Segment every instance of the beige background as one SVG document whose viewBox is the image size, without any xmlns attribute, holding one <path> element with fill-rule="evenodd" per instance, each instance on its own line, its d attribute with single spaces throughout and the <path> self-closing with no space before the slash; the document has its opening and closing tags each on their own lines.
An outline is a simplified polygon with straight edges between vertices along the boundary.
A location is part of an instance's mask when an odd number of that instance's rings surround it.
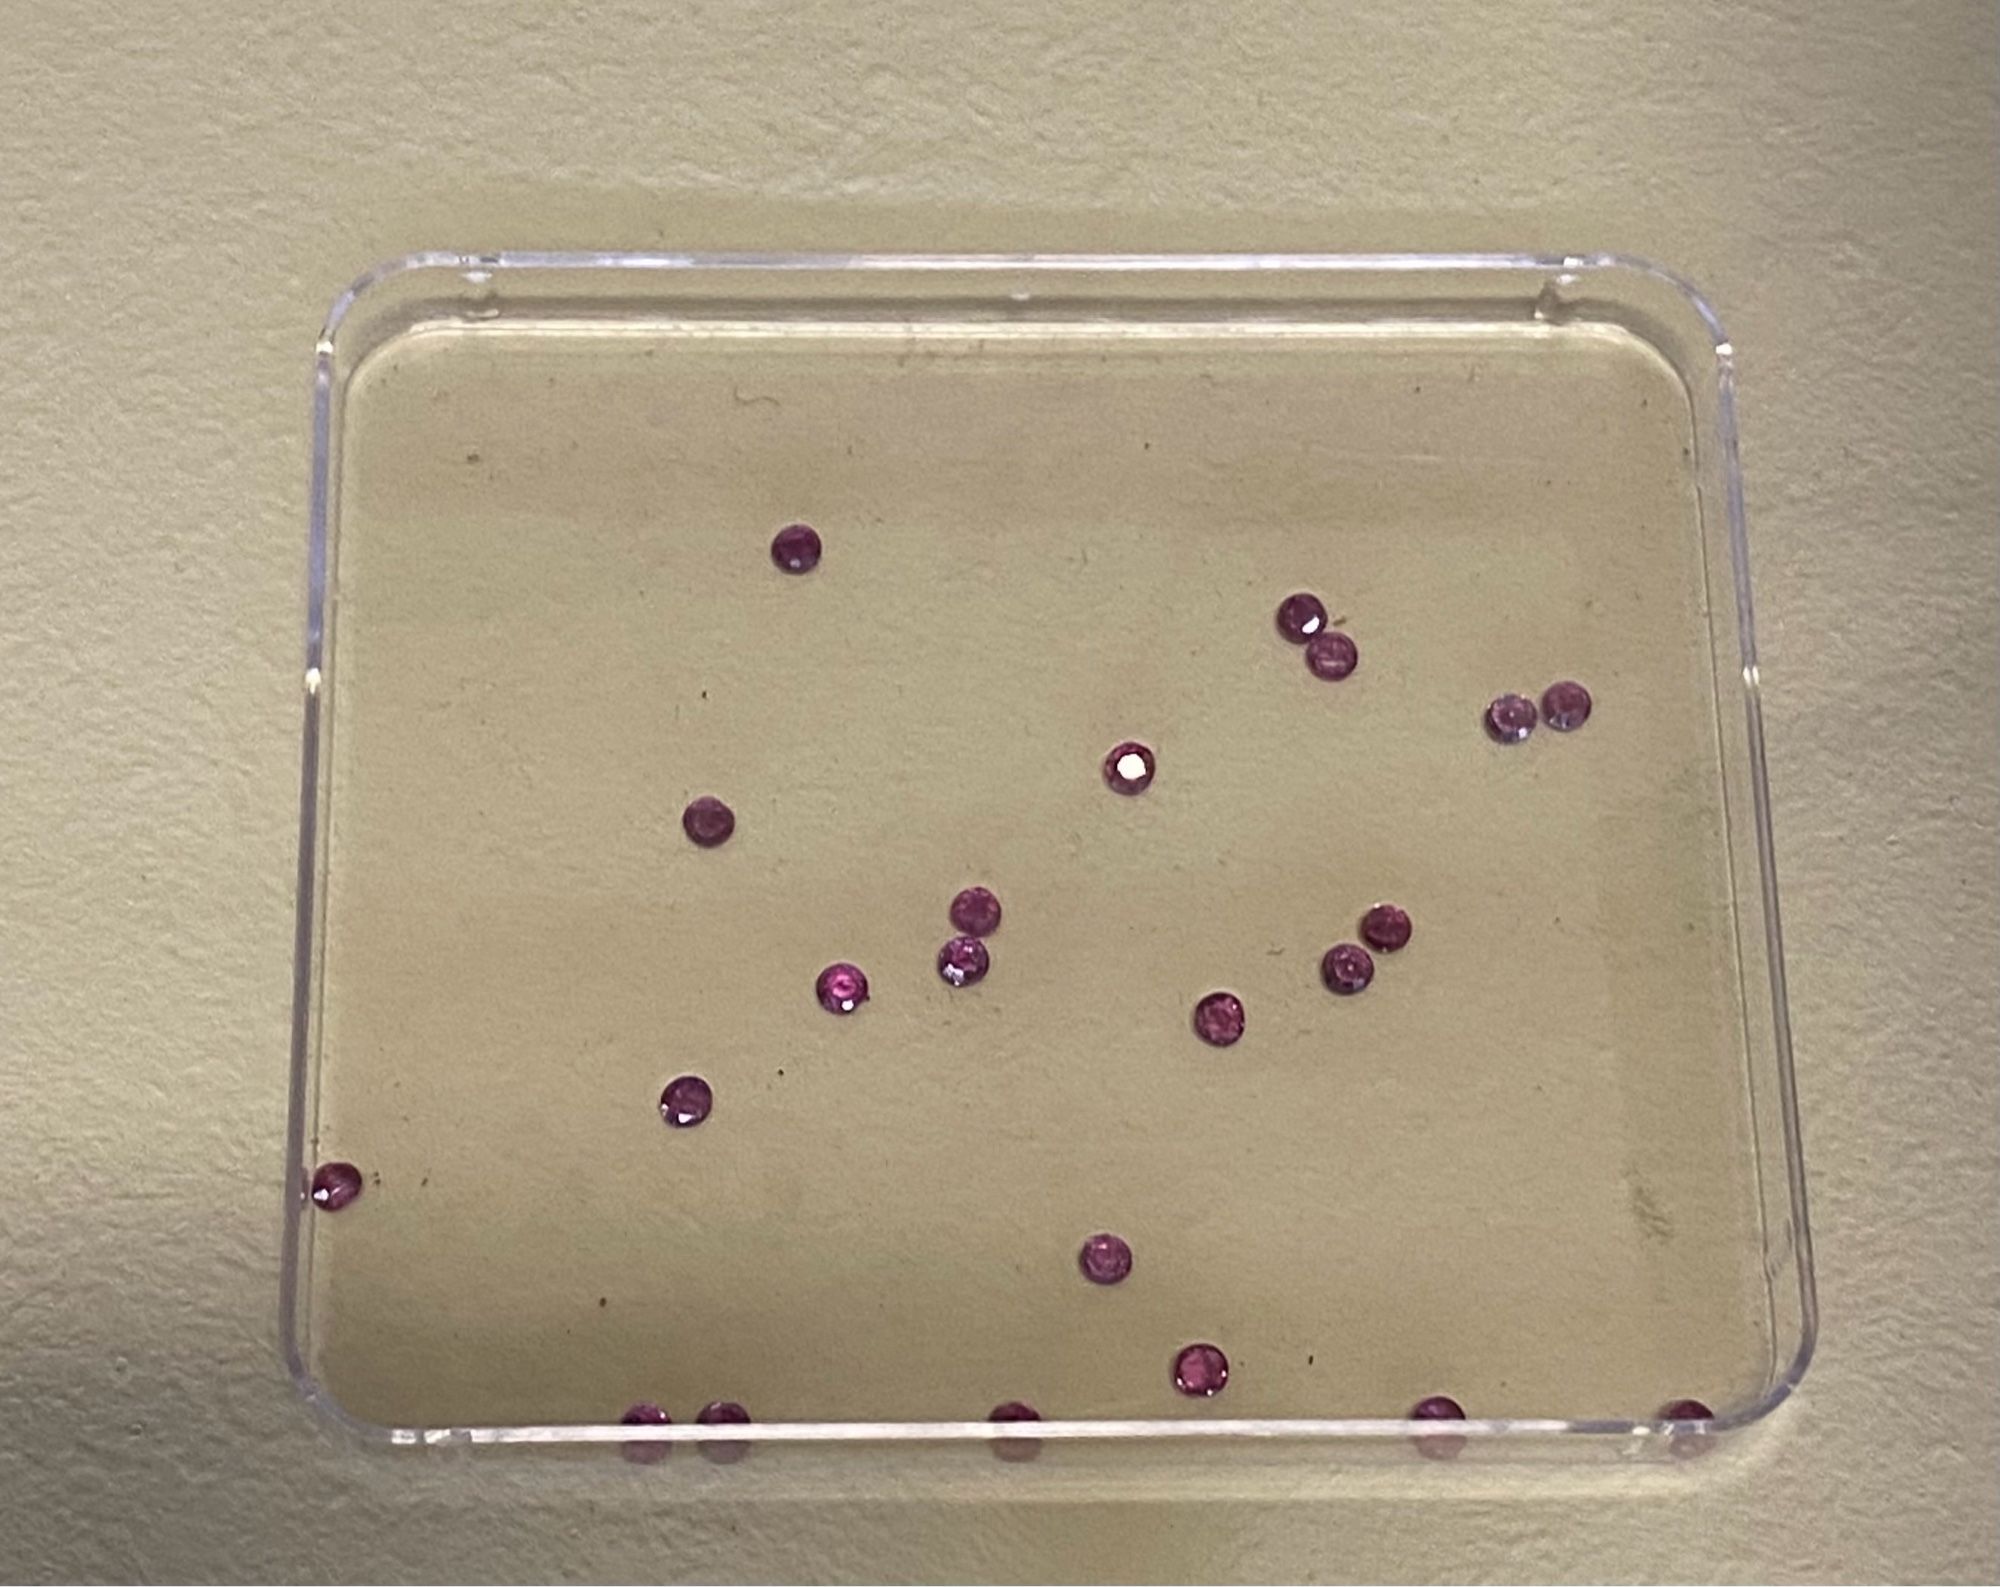
<svg viewBox="0 0 2000 1587">
<path fill-rule="evenodd" d="M 1414 7 L 907 5 L 244 6 L 3 4 L 0 43 L 0 1576 L 325 1576 L 1990 1576 L 1996 1568 L 1995 953 L 1995 24 L 1985 3 L 1467 6 L 1421 21 Z M 1799 1398 L 1752 1448 L 1673 1472 L 1165 1470 L 763 1461 L 730 1473 L 554 1458 L 395 1457 L 351 1448 L 310 1422 L 278 1368 L 273 1310 L 287 1007 L 308 348 L 327 298 L 363 265 L 413 246 L 672 246 L 1621 248 L 1660 257 L 1705 283 L 1738 341 L 1776 809 L 1825 1325 L 1820 1359 Z"/>
</svg>

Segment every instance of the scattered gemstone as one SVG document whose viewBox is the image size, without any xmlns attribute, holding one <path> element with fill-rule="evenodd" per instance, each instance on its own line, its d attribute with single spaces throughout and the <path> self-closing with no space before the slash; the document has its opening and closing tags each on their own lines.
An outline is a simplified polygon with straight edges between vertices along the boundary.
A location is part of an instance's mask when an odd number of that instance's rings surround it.
<svg viewBox="0 0 2000 1587">
<path fill-rule="evenodd" d="M 1328 619 L 1328 612 L 1320 598 L 1309 592 L 1298 592 L 1286 597 L 1277 608 L 1276 623 L 1280 634 L 1291 643 L 1303 644 L 1324 630 Z"/>
<path fill-rule="evenodd" d="M 1360 924 L 1361 935 L 1370 948 L 1383 952 L 1397 952 L 1409 943 L 1412 933 L 1412 922 L 1407 912 L 1395 904 L 1384 902 L 1375 905 L 1366 912 Z"/>
<path fill-rule="evenodd" d="M 938 974 L 949 986 L 960 987 L 974 985 L 984 978 L 988 971 L 990 960 L 988 949 L 977 937 L 965 936 L 948 940 L 939 951 L 937 958 Z"/>
<path fill-rule="evenodd" d="M 974 937 L 985 937 L 997 930 L 1001 922 L 1002 910 L 997 895 L 981 885 L 962 889 L 952 900 L 949 913 L 952 924 L 963 934 Z"/>
<path fill-rule="evenodd" d="M 1462 1421 L 1466 1418 L 1462 1406 L 1453 1398 L 1443 1395 L 1434 1395 L 1421 1400 L 1410 1409 L 1409 1419 L 1415 1421 Z M 1468 1441 L 1463 1435 L 1421 1435 L 1412 1440 L 1419 1453 L 1431 1459 L 1452 1459 L 1459 1455 Z"/>
<path fill-rule="evenodd" d="M 1358 648 L 1350 636 L 1340 630 L 1329 630 L 1315 636 L 1306 643 L 1305 663 L 1314 676 L 1327 681 L 1339 681 L 1349 676 L 1358 664 Z"/>
<path fill-rule="evenodd" d="M 683 1075 L 670 1081 L 661 1094 L 660 1107 L 664 1122 L 675 1128 L 692 1127 L 701 1123 L 709 1116 L 713 1101 L 712 1088 L 707 1081 L 697 1075 Z"/>
<path fill-rule="evenodd" d="M 1366 949 L 1355 943 L 1339 943 L 1328 950 L 1321 960 L 1322 979 L 1329 990 L 1341 995 L 1352 995 L 1365 989 L 1373 978 L 1374 970 L 1373 959 Z"/>
<path fill-rule="evenodd" d="M 1227 991 L 1216 991 L 1205 996 L 1196 1004 L 1193 1015 L 1194 1030 L 1203 1041 L 1213 1046 L 1224 1047 L 1232 1045 L 1242 1037 L 1245 1027 L 1245 1012 L 1241 999 Z"/>
<path fill-rule="evenodd" d="M 1136 795 L 1144 791 L 1154 778 L 1156 763 L 1153 751 L 1145 745 L 1134 741 L 1126 741 L 1115 746 L 1105 758 L 1103 765 L 1104 778 L 1112 790 L 1122 795 Z"/>
<path fill-rule="evenodd" d="M 787 573 L 800 574 L 811 571 L 821 560 L 822 542 L 817 532 L 807 524 L 795 523 L 780 530 L 771 541 L 771 557 L 775 565 Z"/>
<path fill-rule="evenodd" d="M 1121 1283 L 1130 1273 L 1134 1257 L 1129 1243 L 1115 1233 L 1095 1233 L 1084 1241 L 1079 1251 L 1078 1262 L 1083 1275 L 1093 1283 L 1107 1286 Z"/>
<path fill-rule="evenodd" d="M 816 993 L 821 1006 L 829 1012 L 843 1015 L 851 1013 L 868 1000 L 869 992 L 867 977 L 857 966 L 843 962 L 837 962 L 826 967 L 817 978 Z"/>
<path fill-rule="evenodd" d="M 648 1426 L 671 1425 L 672 1417 L 656 1404 L 641 1402 L 629 1407 L 620 1418 L 620 1424 L 627 1426 Z M 625 1459 L 636 1463 L 651 1464 L 664 1460 L 671 1454 L 672 1445 L 664 1442 L 631 1442 L 621 1447 Z"/>
<path fill-rule="evenodd" d="M 1714 1436 L 1685 1427 L 1676 1427 L 1670 1430 L 1669 1452 L 1677 1458 L 1691 1458 L 1707 1452 L 1714 1444 Z M 1675 1423 L 1708 1422 L 1714 1413 L 1706 1403 L 1693 1399 L 1681 1399 L 1663 1406 L 1658 1414 L 1660 1420 Z"/>
<path fill-rule="evenodd" d="M 1548 726 L 1555 731 L 1568 732 L 1580 727 L 1588 720 L 1592 709 L 1592 698 L 1586 686 L 1572 679 L 1552 683 L 1544 692 L 1541 699 L 1541 713 Z"/>
<path fill-rule="evenodd" d="M 738 1402 L 717 1401 L 702 1406 L 695 1419 L 701 1425 L 744 1425 L 752 1420 L 746 1409 Z M 704 1457 L 716 1463 L 729 1464 L 740 1460 L 749 1453 L 752 1446 L 747 1440 L 702 1441 L 697 1446 Z"/>
<path fill-rule="evenodd" d="M 1041 1440 L 1032 1438 L 1002 1437 L 992 1441 L 993 1452 L 998 1458 L 1017 1461 L 1031 1459 L 1041 1452 Z M 996 1406 L 989 1414 L 989 1423 L 1004 1424 L 1041 1421 L 1040 1414 L 1031 1406 L 1021 1401 L 1009 1401 Z"/>
<path fill-rule="evenodd" d="M 1222 1350 L 1210 1343 L 1196 1343 L 1184 1347 L 1177 1355 L 1174 1365 L 1174 1384 L 1183 1395 L 1206 1398 L 1216 1396 L 1225 1386 L 1229 1377 L 1229 1363 Z"/>
<path fill-rule="evenodd" d="M 1521 694 L 1508 693 L 1496 697 L 1487 708 L 1484 717 L 1487 730 L 1496 741 L 1503 743 L 1518 743 L 1527 739 L 1536 724 L 1536 709 L 1534 703 Z"/>
<path fill-rule="evenodd" d="M 330 1161 L 319 1166 L 312 1177 L 309 1197 L 315 1206 L 324 1211 L 338 1211 L 353 1202 L 363 1193 L 362 1173 L 353 1164 L 342 1161 Z"/>
<path fill-rule="evenodd" d="M 690 802 L 683 811 L 682 824 L 687 837 L 698 846 L 711 849 L 726 842 L 733 833 L 736 819 L 730 807 L 713 796 L 701 796 Z"/>
</svg>

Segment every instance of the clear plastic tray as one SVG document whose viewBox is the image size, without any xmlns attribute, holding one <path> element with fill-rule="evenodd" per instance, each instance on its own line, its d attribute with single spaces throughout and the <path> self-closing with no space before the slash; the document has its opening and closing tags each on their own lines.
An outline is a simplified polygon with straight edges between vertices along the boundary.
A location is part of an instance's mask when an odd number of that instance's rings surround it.
<svg viewBox="0 0 2000 1587">
<path fill-rule="evenodd" d="M 339 1420 L 395 1442 L 992 1439 L 996 1403 L 1033 1403 L 1041 1440 L 1292 1437 L 1410 1451 L 1415 1401 L 1450 1394 L 1473 1453 L 1527 1440 L 1644 1454 L 1755 1421 L 1798 1382 L 1815 1331 L 1732 412 L 1732 350 L 1703 301 L 1666 272 L 1615 257 L 898 258 L 438 255 L 385 265 L 338 299 L 318 348 L 297 969 L 281 1329 L 301 1389 Z M 1407 907 L 1416 933 L 1360 997 L 1330 996 L 1317 963 L 1378 898 Z M 1488 699 L 1567 676 L 1595 693 L 1586 727 L 1501 746 L 1480 730 Z M 953 893 L 987 883 L 1006 907 L 984 983 L 954 991 L 933 970 Z M 1345 682 L 1312 678 L 1272 617 L 1293 589 L 1318 590 L 1362 657 Z M 1232 1377 L 1212 1400 L 1176 1393 L 1170 1364 L 1189 1341 L 1221 1345 Z M 1248 1033 L 1225 1051 L 1195 1039 L 1189 1010 L 1216 987 L 1245 1000 Z M 1107 1228 L 1132 1242 L 1133 1276 L 1111 1289 L 1079 1276 L 1078 1242 Z M 1099 762 L 1123 738 L 1155 747 L 1158 777 L 1138 799 L 1109 792 Z M 865 967 L 873 999 L 847 1019 L 821 1011 L 813 978 L 835 959 Z M 662 1125 L 661 1086 L 688 1071 L 714 1084 L 715 1113 L 696 1130 Z M 719 850 L 687 842 L 680 811 L 697 794 L 725 796 L 739 825 Z M 769 538 L 795 519 L 820 530 L 825 560 L 805 578 L 773 568 Z M 330 1214 L 306 1194 L 317 1162 L 358 1164 L 364 1194 Z M 691 1426 L 696 1407 L 723 1398 L 749 1407 L 751 1428 Z M 1660 1418 L 1685 1397 L 1715 1412 L 1694 1431 Z M 639 1401 L 667 1407 L 673 1426 L 619 1426 Z"/>
</svg>

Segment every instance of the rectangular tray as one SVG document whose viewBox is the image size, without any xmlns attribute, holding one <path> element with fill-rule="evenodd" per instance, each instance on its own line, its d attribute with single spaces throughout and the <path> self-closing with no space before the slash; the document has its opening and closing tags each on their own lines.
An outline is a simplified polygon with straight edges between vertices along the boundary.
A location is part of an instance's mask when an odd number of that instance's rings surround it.
<svg viewBox="0 0 2000 1587">
<path fill-rule="evenodd" d="M 338 299 L 318 348 L 293 1068 L 281 1325 L 295 1379 L 332 1416 L 392 1442 L 702 1441 L 698 1405 L 741 1401 L 759 1439 L 989 1439 L 995 1403 L 1036 1405 L 1045 1438 L 1410 1439 L 1420 1397 L 1455 1396 L 1474 1452 L 1534 1439 L 1644 1454 L 1688 1443 L 1660 1407 L 1692 1396 L 1724 1433 L 1768 1412 L 1804 1372 L 1815 1323 L 1766 803 L 1727 340 L 1699 296 L 1651 265 L 1608 257 L 737 257 L 436 254 L 383 266 Z M 1329 995 L 1318 958 L 1382 898 L 1410 909 L 1416 933 L 1359 997 Z M 1587 726 L 1502 747 L 1481 732 L 1488 699 L 1567 676 L 1595 693 Z M 933 971 L 953 892 L 992 885 L 1007 911 L 984 983 L 953 991 Z M 1315 680 L 1272 622 L 1292 589 L 1321 591 L 1362 658 L 1345 682 Z M 1221 1345 L 1233 1375 L 1213 1400 L 1176 1394 L 1170 1364 L 1188 1341 Z M 1248 1033 L 1225 1051 L 1194 1038 L 1189 1009 L 1216 987 L 1242 996 Z M 1135 1271 L 1116 1289 L 1085 1283 L 1074 1253 L 1099 1228 L 1131 1240 Z M 1157 780 L 1137 799 L 1109 792 L 1099 762 L 1126 737 L 1157 749 Z M 873 999 L 849 1019 L 820 1010 L 813 978 L 834 959 L 865 967 Z M 714 1084 L 714 1115 L 695 1130 L 662 1126 L 660 1088 L 685 1071 Z M 768 539 L 793 519 L 820 529 L 826 558 L 805 578 L 773 568 Z M 696 849 L 678 818 L 704 792 L 738 812 L 728 845 Z M 335 1214 L 306 1197 L 315 1163 L 359 1164 L 365 1193 Z M 676 1425 L 634 1432 L 617 1417 L 639 1400 L 666 1406 Z"/>
</svg>

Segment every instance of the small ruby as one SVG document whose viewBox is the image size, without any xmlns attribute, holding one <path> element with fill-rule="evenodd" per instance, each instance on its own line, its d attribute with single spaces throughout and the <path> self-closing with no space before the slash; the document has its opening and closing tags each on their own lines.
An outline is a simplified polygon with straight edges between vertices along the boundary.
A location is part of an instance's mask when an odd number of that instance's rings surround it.
<svg viewBox="0 0 2000 1587">
<path fill-rule="evenodd" d="M 1032 1459 L 1041 1452 L 1041 1440 L 1032 1438 L 1003 1437 L 992 1440 L 992 1450 L 999 1459 L 1016 1461 Z M 1041 1421 L 1040 1415 L 1032 1406 L 1020 1401 L 1009 1401 L 996 1406 L 989 1414 L 988 1421 L 997 1424 L 1008 1424 Z"/>
<path fill-rule="evenodd" d="M 690 802 L 683 811 L 682 824 L 687 837 L 698 846 L 712 848 L 726 842 L 734 831 L 735 817 L 729 806 L 713 796 L 701 796 Z"/>
<path fill-rule="evenodd" d="M 1226 1356 L 1218 1347 L 1208 1343 L 1196 1343 L 1184 1347 L 1177 1355 L 1174 1365 L 1174 1384 L 1183 1395 L 1206 1398 L 1215 1396 L 1225 1387 L 1229 1378 L 1229 1364 Z"/>
<path fill-rule="evenodd" d="M 782 570 L 794 574 L 809 572 L 819 564 L 822 553 L 822 542 L 817 532 L 805 523 L 794 523 L 780 530 L 773 538 L 770 549 L 772 561 Z"/>
<path fill-rule="evenodd" d="M 1541 713 L 1549 728 L 1559 732 L 1568 732 L 1580 727 L 1588 720 L 1592 709 L 1592 698 L 1586 686 L 1571 679 L 1552 683 L 1541 696 Z"/>
<path fill-rule="evenodd" d="M 992 891 L 982 886 L 972 886 L 962 890 L 952 900 L 949 912 L 951 922 L 961 933 L 974 937 L 984 937 L 993 933 L 1000 925 L 1002 914 L 1000 902 Z"/>
<path fill-rule="evenodd" d="M 702 1425 L 742 1425 L 750 1423 L 752 1419 L 746 1409 L 738 1402 L 716 1401 L 704 1405 L 697 1414 L 696 1421 Z M 716 1463 L 727 1464 L 738 1461 L 748 1454 L 752 1446 L 747 1440 L 701 1441 L 697 1446 L 704 1457 Z"/>
<path fill-rule="evenodd" d="M 1194 1030 L 1203 1041 L 1213 1046 L 1224 1047 L 1232 1045 L 1242 1037 L 1245 1027 L 1245 1014 L 1242 1002 L 1233 993 L 1217 991 L 1204 996 L 1195 1006 L 1193 1017 Z"/>
<path fill-rule="evenodd" d="M 1462 1421 L 1466 1418 L 1462 1406 L 1453 1398 L 1443 1395 L 1434 1395 L 1421 1400 L 1410 1409 L 1409 1419 L 1415 1421 Z M 1430 1459 L 1451 1459 L 1461 1454 L 1468 1440 L 1462 1435 L 1421 1435 L 1412 1440 L 1419 1453 Z"/>
<path fill-rule="evenodd" d="M 965 936 L 948 940 L 938 952 L 937 969 L 941 978 L 952 987 L 971 986 L 983 979 L 988 972 L 990 957 L 985 944 L 976 937 Z"/>
<path fill-rule="evenodd" d="M 1366 949 L 1355 943 L 1340 943 L 1327 950 L 1321 961 L 1322 979 L 1329 990 L 1341 995 L 1352 995 L 1365 989 L 1372 980 L 1374 972 L 1373 959 Z"/>
<path fill-rule="evenodd" d="M 1516 743 L 1526 740 L 1536 725 L 1536 708 L 1532 701 L 1519 694 L 1510 693 L 1497 696 L 1487 707 L 1484 718 L 1487 731 L 1497 742 Z"/>
<path fill-rule="evenodd" d="M 1358 664 L 1358 649 L 1351 637 L 1339 630 L 1330 630 L 1317 635 L 1307 642 L 1305 650 L 1305 663 L 1314 676 L 1327 681 L 1339 681 L 1349 676 Z"/>
<path fill-rule="evenodd" d="M 1106 756 L 1103 765 L 1103 774 L 1108 787 L 1122 795 L 1138 795 L 1149 786 L 1155 774 L 1156 762 L 1153 751 L 1144 744 L 1133 741 L 1125 741 L 1115 746 Z"/>
<path fill-rule="evenodd" d="M 852 1013 L 870 997 L 867 977 L 856 965 L 837 961 L 823 969 L 816 981 L 816 994 L 821 1006 L 829 1012 L 843 1015 Z"/>
<path fill-rule="evenodd" d="M 1675 1426 L 1669 1430 L 1669 1452 L 1677 1458 L 1692 1458 L 1708 1451 L 1714 1444 L 1714 1435 L 1683 1426 Z M 1658 1414 L 1658 1420 L 1679 1424 L 1709 1422 L 1714 1413 L 1706 1403 L 1693 1399 L 1680 1399 L 1663 1406 Z"/>
<path fill-rule="evenodd" d="M 671 1425 L 672 1417 L 656 1404 L 641 1402 L 630 1406 L 620 1418 L 620 1424 L 627 1426 L 650 1426 Z M 623 1445 L 621 1451 L 625 1459 L 634 1463 L 651 1464 L 664 1460 L 671 1454 L 672 1445 L 664 1442 L 631 1442 Z"/>
<path fill-rule="evenodd" d="M 1121 1283 L 1130 1273 L 1134 1257 L 1129 1243 L 1116 1234 L 1106 1232 L 1091 1235 L 1079 1249 L 1078 1263 L 1083 1275 L 1093 1283 L 1106 1286 Z"/>
<path fill-rule="evenodd" d="M 1328 619 L 1327 609 L 1319 597 L 1309 592 L 1297 592 L 1285 598 L 1276 610 L 1276 625 L 1281 635 L 1292 644 L 1304 644 L 1324 629 Z"/>
<path fill-rule="evenodd" d="M 1381 952 L 1396 952 L 1408 944 L 1412 934 L 1412 922 L 1407 912 L 1392 903 L 1383 902 L 1375 905 L 1366 912 L 1360 924 L 1360 934 L 1369 946 Z"/>
<path fill-rule="evenodd" d="M 315 1206 L 324 1211 L 337 1211 L 349 1205 L 363 1193 L 363 1181 L 361 1173 L 353 1164 L 342 1161 L 330 1161 L 319 1166 L 311 1178 L 310 1199 Z"/>
<path fill-rule="evenodd" d="M 664 1121 L 671 1127 L 686 1128 L 698 1125 L 709 1116 L 713 1102 L 712 1088 L 706 1080 L 694 1075 L 684 1075 L 671 1080 L 661 1093 L 660 1108 Z"/>
</svg>

